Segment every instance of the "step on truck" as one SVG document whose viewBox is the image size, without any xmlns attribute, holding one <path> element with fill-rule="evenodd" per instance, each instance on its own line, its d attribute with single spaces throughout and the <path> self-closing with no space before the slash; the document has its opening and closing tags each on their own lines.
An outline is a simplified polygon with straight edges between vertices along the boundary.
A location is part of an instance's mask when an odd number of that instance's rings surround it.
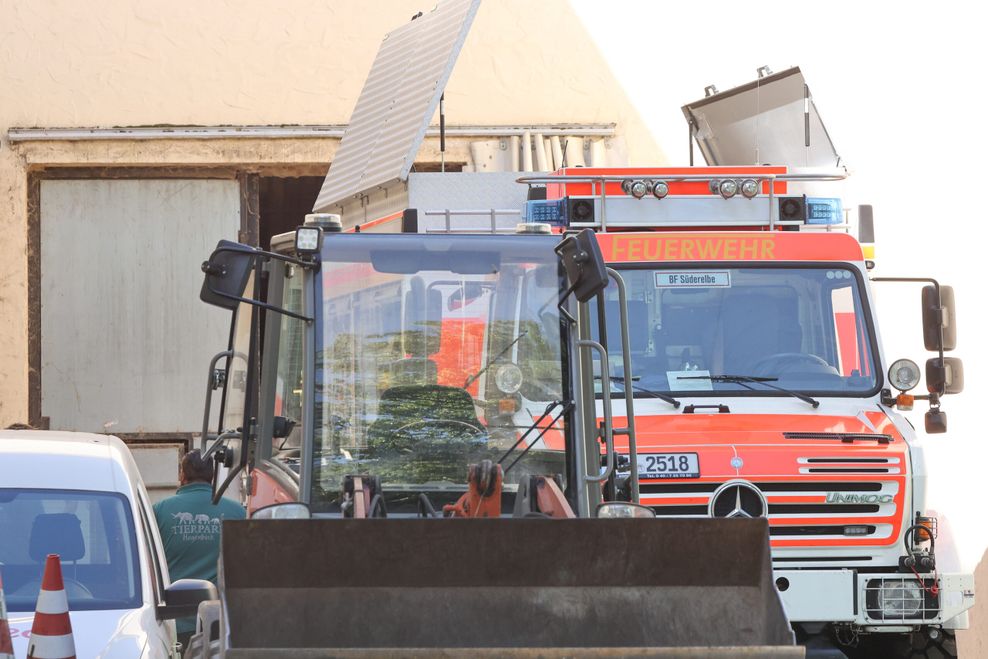
<svg viewBox="0 0 988 659">
<path fill-rule="evenodd" d="M 606 495 L 618 467 L 618 445 L 635 451 L 634 429 L 611 412 L 634 407 L 632 392 L 595 391 L 594 372 L 608 380 L 612 362 L 625 379 L 633 376 L 592 337 L 606 330 L 607 316 L 588 313 L 608 285 L 624 290 L 622 274 L 606 268 L 592 230 L 560 237 L 544 225 L 523 224 L 518 236 L 343 233 L 336 217 L 314 215 L 304 227 L 274 238 L 271 252 L 223 241 L 204 264 L 202 299 L 231 311 L 231 344 L 212 363 L 209 388 L 222 389 L 220 419 L 206 452 L 217 461 L 217 497 L 229 483 L 239 482 L 251 518 L 223 524 L 219 600 L 200 607 L 199 627 L 188 656 L 272 657 L 416 655 L 545 656 L 801 656 L 771 577 L 766 519 L 657 519 L 652 509 Z M 628 342 L 628 318 L 620 299 L 611 332 Z"/>
</svg>

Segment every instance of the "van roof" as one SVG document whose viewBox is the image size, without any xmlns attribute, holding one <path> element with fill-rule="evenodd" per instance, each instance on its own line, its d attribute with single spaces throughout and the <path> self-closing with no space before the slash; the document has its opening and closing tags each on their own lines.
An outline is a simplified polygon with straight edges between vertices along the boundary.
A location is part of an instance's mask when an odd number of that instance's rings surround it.
<svg viewBox="0 0 988 659">
<path fill-rule="evenodd" d="M 78 432 L 21 430 L 0 430 L 0 488 L 23 488 L 64 489 L 117 492 L 131 497 L 135 483 L 142 481 L 128 448 L 118 437 Z"/>
</svg>

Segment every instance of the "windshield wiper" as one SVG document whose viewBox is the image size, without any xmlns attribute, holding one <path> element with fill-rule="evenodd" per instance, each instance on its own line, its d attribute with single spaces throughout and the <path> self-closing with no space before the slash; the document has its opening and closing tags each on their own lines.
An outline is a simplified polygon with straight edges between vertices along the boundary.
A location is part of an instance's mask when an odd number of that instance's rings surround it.
<svg viewBox="0 0 988 659">
<path fill-rule="evenodd" d="M 462 388 L 466 389 L 475 381 L 494 363 L 502 356 L 506 353 L 519 341 L 528 334 L 527 330 L 523 330 L 504 348 L 496 355 L 487 362 L 476 374 L 472 375 L 467 378 Z"/>
<path fill-rule="evenodd" d="M 709 380 L 713 382 L 731 383 L 740 384 L 750 390 L 753 388 L 745 386 L 749 383 L 759 384 L 769 388 L 791 396 L 808 403 L 815 409 L 819 407 L 820 402 L 807 395 L 770 384 L 770 383 L 779 380 L 775 377 L 765 377 L 730 375 L 700 375 L 696 376 L 678 376 L 678 379 L 698 379 Z"/>
<path fill-rule="evenodd" d="M 677 410 L 681 405 L 681 402 L 672 396 L 658 392 L 653 391 L 636 384 L 632 381 L 631 386 L 633 390 L 641 392 L 670 404 Z M 624 376 L 610 376 L 611 381 L 626 386 Z M 600 379 L 600 376 L 595 376 L 595 379 Z"/>
<path fill-rule="evenodd" d="M 551 401 L 541 416 L 532 423 L 525 432 L 520 435 L 515 443 L 497 460 L 497 464 L 502 464 L 520 445 L 533 430 L 537 429 L 542 422 L 558 407 L 563 408 L 537 435 L 511 464 L 504 468 L 503 473 L 507 474 L 533 447 L 550 429 L 554 428 L 556 424 L 572 408 L 573 402 Z"/>
</svg>

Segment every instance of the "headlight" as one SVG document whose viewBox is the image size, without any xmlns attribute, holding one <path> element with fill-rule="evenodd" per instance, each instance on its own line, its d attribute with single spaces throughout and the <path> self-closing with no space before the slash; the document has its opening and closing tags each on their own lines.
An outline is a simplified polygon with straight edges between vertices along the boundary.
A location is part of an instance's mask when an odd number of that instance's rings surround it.
<svg viewBox="0 0 988 659">
<path fill-rule="evenodd" d="M 923 583 L 912 577 L 900 577 L 902 578 L 871 579 L 866 582 L 865 594 L 867 614 L 871 619 L 890 621 L 899 621 L 913 619 L 928 619 L 935 618 L 939 611 L 938 597 L 924 590 L 924 585 L 930 589 L 934 583 L 934 579 L 925 579 Z"/>
<path fill-rule="evenodd" d="M 902 618 L 915 616 L 923 604 L 923 593 L 917 583 L 904 580 L 897 581 L 883 581 L 878 593 L 878 607 L 887 618 Z"/>
<path fill-rule="evenodd" d="M 495 386 L 502 392 L 506 394 L 514 394 L 520 389 L 523 382 L 523 375 L 519 367 L 514 364 L 506 364 L 499 367 L 495 373 Z"/>
<path fill-rule="evenodd" d="M 606 502 L 599 505 L 597 512 L 597 517 L 602 519 L 627 518 L 655 518 L 655 512 L 650 508 L 640 505 L 628 502 Z"/>
<path fill-rule="evenodd" d="M 920 369 L 916 363 L 908 359 L 901 359 L 896 361 L 890 366 L 888 375 L 890 383 L 897 389 L 904 392 L 912 389 L 916 387 L 920 380 Z"/>
</svg>

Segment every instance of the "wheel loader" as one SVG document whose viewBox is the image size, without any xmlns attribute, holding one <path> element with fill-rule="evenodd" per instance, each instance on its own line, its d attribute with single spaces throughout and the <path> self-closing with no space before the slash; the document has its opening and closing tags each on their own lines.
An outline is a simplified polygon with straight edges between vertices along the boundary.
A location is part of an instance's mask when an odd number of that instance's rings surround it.
<svg viewBox="0 0 988 659">
<path fill-rule="evenodd" d="M 766 519 L 660 519 L 626 495 L 636 474 L 632 395 L 624 397 L 628 421 L 616 428 L 611 411 L 606 328 L 621 328 L 612 341 L 628 344 L 627 311 L 620 305 L 617 321 L 606 321 L 615 305 L 591 304 L 609 283 L 623 293 L 621 274 L 606 268 L 593 233 L 553 234 L 543 225 L 521 225 L 518 235 L 344 233 L 333 217 L 313 215 L 297 230 L 274 238 L 270 252 L 223 240 L 205 263 L 202 300 L 231 311 L 230 345 L 211 362 L 208 391 L 222 389 L 222 405 L 215 423 L 207 399 L 202 446 L 217 464 L 216 496 L 236 482 L 251 516 L 223 523 L 218 600 L 199 606 L 199 628 L 187 656 L 272 657 L 363 656 L 801 656 L 771 577 Z M 632 460 L 622 462 L 614 448 L 616 435 L 631 449 Z"/>
</svg>

